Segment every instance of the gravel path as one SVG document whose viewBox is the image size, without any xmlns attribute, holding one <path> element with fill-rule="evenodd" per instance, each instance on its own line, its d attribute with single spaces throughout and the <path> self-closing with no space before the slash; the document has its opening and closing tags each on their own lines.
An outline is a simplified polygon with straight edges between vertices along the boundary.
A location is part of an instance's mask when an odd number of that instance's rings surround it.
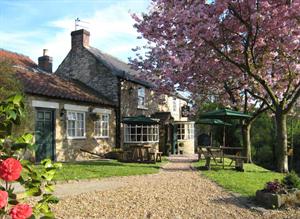
<svg viewBox="0 0 300 219">
<path fill-rule="evenodd" d="M 186 157 L 171 157 L 169 163 L 164 166 L 159 174 L 137 176 L 119 177 L 105 179 L 88 182 L 73 183 L 70 189 L 63 192 L 63 188 L 67 188 L 68 184 L 58 185 L 57 193 L 62 199 L 58 205 L 53 206 L 54 211 L 57 218 L 127 218 L 174 218 L 178 219 L 185 218 L 300 218 L 300 212 L 292 209 L 283 211 L 263 211 L 251 210 L 245 205 L 245 201 L 228 193 L 214 183 L 202 176 L 198 171 L 194 171 L 191 167 L 191 163 L 194 158 Z M 73 193 L 72 191 L 78 191 Z"/>
</svg>

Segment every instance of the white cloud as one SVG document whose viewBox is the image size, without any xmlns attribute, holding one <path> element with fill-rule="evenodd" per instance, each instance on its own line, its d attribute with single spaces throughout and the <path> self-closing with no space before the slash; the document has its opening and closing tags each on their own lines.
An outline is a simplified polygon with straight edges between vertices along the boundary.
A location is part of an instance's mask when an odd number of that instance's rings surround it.
<svg viewBox="0 0 300 219">
<path fill-rule="evenodd" d="M 82 25 L 87 27 L 91 34 L 90 43 L 92 46 L 126 61 L 128 57 L 133 55 L 131 49 L 143 43 L 142 41 L 136 39 L 137 33 L 133 26 L 134 22 L 130 15 L 129 9 L 132 12 L 140 12 L 145 10 L 148 1 L 123 1 L 97 11 L 88 17 L 80 17 L 80 19 L 88 23 L 81 23 Z M 71 38 L 70 34 L 74 29 L 74 18 L 69 17 L 62 18 L 49 22 L 47 25 L 51 28 L 57 29 L 56 34 L 48 36 L 42 31 L 5 33 L 0 31 L 0 44 L 13 43 L 13 45 L 8 48 L 13 48 L 13 51 L 20 52 L 30 56 L 35 62 L 42 53 L 42 49 L 47 48 L 54 61 L 54 71 L 65 57 L 69 51 L 71 46 Z M 41 36 L 41 40 L 36 43 L 29 39 L 34 36 L 34 38 Z"/>
</svg>

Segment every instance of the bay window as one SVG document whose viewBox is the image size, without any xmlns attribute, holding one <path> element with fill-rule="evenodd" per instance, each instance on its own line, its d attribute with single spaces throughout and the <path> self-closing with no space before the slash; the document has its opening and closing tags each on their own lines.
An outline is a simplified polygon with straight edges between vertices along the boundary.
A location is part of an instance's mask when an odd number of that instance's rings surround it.
<svg viewBox="0 0 300 219">
<path fill-rule="evenodd" d="M 151 143 L 158 142 L 159 140 L 159 126 L 157 125 L 143 125 L 129 124 L 125 124 L 124 127 L 124 135 L 125 143 Z"/>
</svg>

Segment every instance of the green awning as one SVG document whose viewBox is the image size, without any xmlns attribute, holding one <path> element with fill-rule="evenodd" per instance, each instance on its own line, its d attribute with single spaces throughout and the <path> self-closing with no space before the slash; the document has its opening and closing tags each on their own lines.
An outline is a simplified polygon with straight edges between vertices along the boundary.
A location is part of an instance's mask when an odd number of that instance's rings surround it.
<svg viewBox="0 0 300 219">
<path fill-rule="evenodd" d="M 222 110 L 217 110 L 204 113 L 203 112 L 200 116 L 200 118 L 213 119 L 244 119 L 251 118 L 251 115 L 247 114 L 237 111 L 235 111 L 227 109 L 220 109 Z"/>
<path fill-rule="evenodd" d="M 140 116 L 124 117 L 122 121 L 122 123 L 128 124 L 141 125 L 155 125 L 160 123 L 155 119 L 152 119 L 152 118 L 141 115 Z"/>
<path fill-rule="evenodd" d="M 196 124 L 202 124 L 222 126 L 231 126 L 232 124 L 224 122 L 224 121 L 217 119 L 201 119 L 197 121 L 196 120 Z"/>
</svg>

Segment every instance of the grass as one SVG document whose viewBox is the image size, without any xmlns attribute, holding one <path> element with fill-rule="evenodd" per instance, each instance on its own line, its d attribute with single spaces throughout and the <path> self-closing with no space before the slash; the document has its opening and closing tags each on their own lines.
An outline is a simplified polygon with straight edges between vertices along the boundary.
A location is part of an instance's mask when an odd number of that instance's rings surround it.
<svg viewBox="0 0 300 219">
<path fill-rule="evenodd" d="M 256 190 L 263 189 L 267 181 L 273 181 L 275 178 L 280 180 L 286 175 L 270 171 L 254 164 L 244 164 L 244 168 L 245 172 L 239 172 L 228 166 L 223 169 L 222 166 L 211 165 L 211 170 L 203 170 L 201 173 L 224 188 L 235 193 L 238 193 L 246 197 L 250 197 L 255 196 Z M 205 166 L 205 160 L 201 160 L 201 161 L 194 164 L 195 168 L 204 169 L 200 167 Z M 228 160 L 226 160 L 226 163 L 231 162 Z M 213 164 L 213 161 L 210 162 Z"/>
<path fill-rule="evenodd" d="M 119 162 L 115 160 L 95 161 L 88 161 L 72 163 L 63 163 L 62 169 L 58 171 L 53 180 L 60 181 L 69 180 L 92 179 L 98 179 L 107 177 L 118 176 L 140 175 L 145 174 L 151 174 L 158 173 L 160 166 L 166 161 L 163 158 L 163 162 L 154 164 L 130 163 L 125 163 Z"/>
</svg>

